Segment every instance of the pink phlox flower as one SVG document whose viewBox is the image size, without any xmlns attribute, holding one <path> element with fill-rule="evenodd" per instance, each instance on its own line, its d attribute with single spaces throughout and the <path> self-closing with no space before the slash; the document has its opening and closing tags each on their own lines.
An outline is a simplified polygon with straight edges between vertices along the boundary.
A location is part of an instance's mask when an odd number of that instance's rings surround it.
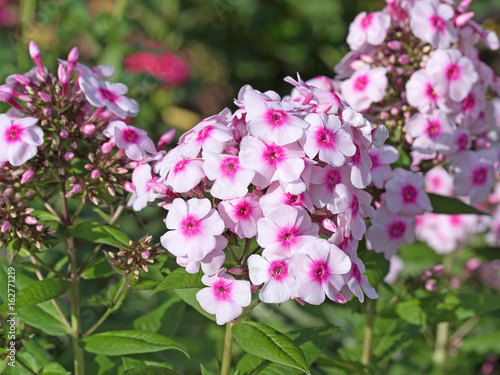
<svg viewBox="0 0 500 375">
<path fill-rule="evenodd" d="M 34 125 L 38 122 L 38 118 L 28 117 L 24 117 L 12 119 L 5 114 L 0 114 L 0 146 L 3 150 L 0 154 L 0 162 L 8 162 L 14 166 L 20 166 L 30 159 L 36 156 L 38 149 L 43 143 L 44 132 L 41 127 Z"/>
<path fill-rule="evenodd" d="M 397 214 L 414 216 L 427 212 L 432 211 L 432 206 L 429 197 L 425 191 L 424 192 L 425 181 L 424 177 L 412 172 L 397 167 L 393 172 L 393 176 L 386 184 L 386 201 L 388 209 L 393 213 Z"/>
<path fill-rule="evenodd" d="M 112 77 L 116 71 L 112 65 L 99 65 L 91 68 L 81 63 L 77 62 L 76 65 L 76 69 L 79 73 L 83 80 L 88 81 L 94 79 L 98 80 Z M 58 63 L 62 65 L 67 69 L 68 63 L 66 60 L 58 59 Z"/>
<path fill-rule="evenodd" d="M 221 217 L 225 224 L 226 228 L 237 234 L 241 238 L 251 238 L 257 235 L 257 221 L 264 216 L 261 208 L 259 202 L 260 197 L 255 194 L 249 193 L 241 198 L 233 199 L 220 202 L 218 206 L 218 210 Z"/>
<path fill-rule="evenodd" d="M 406 128 L 407 134 L 413 138 L 412 149 L 423 153 L 446 152 L 449 148 L 453 140 L 453 133 L 456 127 L 454 123 L 452 123 L 451 119 L 439 110 L 434 110 L 433 112 L 427 115 L 416 113 L 406 124 Z"/>
<path fill-rule="evenodd" d="M 269 211 L 264 218 L 259 219 L 257 223 L 258 228 L 257 239 L 257 243 L 264 249 L 263 256 L 267 256 L 273 254 L 284 256 L 289 256 L 297 251 L 305 243 L 315 237 L 318 233 L 319 229 L 317 225 L 312 223 L 309 214 L 301 207 L 282 206 Z"/>
<path fill-rule="evenodd" d="M 381 45 L 384 41 L 387 35 L 391 22 L 390 17 L 388 14 L 381 12 L 375 12 L 371 13 L 361 12 L 356 17 L 349 27 L 349 32 L 347 38 L 347 42 L 352 50 L 359 50 L 367 44 L 375 46 Z"/>
<path fill-rule="evenodd" d="M 291 182 L 299 179 L 305 167 L 305 163 L 303 157 L 305 156 L 303 151 L 297 143 L 293 143 L 283 146 L 264 141 L 256 137 L 250 135 L 243 138 L 240 144 L 240 150 L 239 157 L 242 166 L 255 171 L 255 175 L 252 183 L 262 188 L 267 187 L 272 181 Z"/>
<path fill-rule="evenodd" d="M 359 143 L 355 141 L 356 151 L 352 157 L 348 160 L 350 168 L 351 168 L 350 179 L 353 186 L 359 189 L 363 189 L 369 185 L 372 181 L 371 166 L 372 168 L 372 161 L 368 153 L 368 148 Z"/>
<path fill-rule="evenodd" d="M 183 144 L 181 151 L 182 155 L 189 158 L 195 158 L 199 156 L 201 150 L 219 154 L 222 153 L 226 146 L 233 138 L 232 130 L 227 125 L 230 112 L 227 108 L 219 114 L 205 119 L 188 132 L 183 134 L 179 140 L 179 143 Z"/>
<path fill-rule="evenodd" d="M 428 171 L 425 175 L 425 184 L 427 192 L 447 196 L 454 196 L 453 180 L 453 176 L 449 173 L 441 166 L 437 165 Z"/>
<path fill-rule="evenodd" d="M 174 192 L 179 193 L 184 193 L 189 191 L 199 184 L 206 176 L 203 167 L 203 160 L 199 159 L 186 159 L 178 156 L 178 153 L 172 151 L 163 158 L 158 167 L 160 170 L 160 181 L 164 181 L 167 186 L 171 187 Z"/>
<path fill-rule="evenodd" d="M 247 111 L 246 115 L 247 127 L 249 133 L 264 140 L 269 141 L 281 146 L 295 142 L 301 138 L 309 124 L 299 116 L 300 110 L 292 99 L 281 99 L 275 92 L 267 92 L 263 94 L 256 90 L 248 90 L 244 95 L 245 107 Z"/>
<path fill-rule="evenodd" d="M 305 82 L 302 81 L 299 76 L 298 81 L 295 81 L 290 77 L 285 78 L 286 81 L 296 86 L 292 91 L 291 98 L 295 101 L 304 105 L 309 105 L 312 110 L 313 108 L 315 113 L 321 113 L 336 114 L 343 105 L 339 97 L 335 94 L 333 86 L 333 80 L 324 76 L 319 76 Z"/>
<path fill-rule="evenodd" d="M 487 110 L 487 104 L 485 88 L 475 83 L 468 95 L 460 102 L 458 106 L 456 119 L 457 123 L 461 123 L 464 128 L 474 129 L 477 125 L 478 118 L 480 117 L 483 112 Z"/>
<path fill-rule="evenodd" d="M 414 217 L 394 214 L 388 210 L 387 206 L 383 205 L 376 210 L 375 217 L 372 221 L 371 225 L 368 229 L 366 237 L 373 248 L 375 252 L 379 253 L 383 252 L 386 259 L 390 259 L 403 245 L 412 243 L 415 238 L 415 221 Z"/>
<path fill-rule="evenodd" d="M 478 79 L 478 75 L 475 70 L 474 66 L 470 59 L 462 55 L 459 50 L 451 49 L 446 50 L 437 50 L 433 53 L 426 66 L 426 70 L 430 77 L 432 86 L 438 95 L 451 98 L 453 101 L 460 102 L 468 95 L 473 85 Z"/>
<path fill-rule="evenodd" d="M 216 241 L 216 245 L 215 249 L 210 252 L 202 259 L 198 261 L 195 261 L 186 256 L 187 257 L 177 257 L 176 260 L 177 264 L 185 268 L 186 272 L 191 274 L 198 273 L 201 265 L 202 270 L 206 275 L 211 276 L 217 273 L 222 266 L 226 258 L 225 254 L 223 250 L 227 247 L 228 241 L 224 236 L 220 235 L 221 236 L 215 236 Z"/>
<path fill-rule="evenodd" d="M 432 85 L 430 76 L 424 68 L 413 73 L 406 84 L 406 93 L 408 102 L 411 106 L 415 107 L 422 113 L 427 113 L 439 107 L 442 111 L 448 111 L 448 107 L 445 98 L 437 94 Z"/>
<path fill-rule="evenodd" d="M 325 298 L 325 293 L 330 300 L 336 300 L 336 296 L 345 284 L 343 276 L 350 271 L 351 263 L 349 257 L 336 246 L 323 239 L 317 238 L 302 246 L 297 253 L 293 254 L 290 261 L 290 272 L 295 276 L 298 295 L 302 300 L 311 304 L 318 305 L 324 302 Z"/>
<path fill-rule="evenodd" d="M 348 79 L 342 82 L 340 85 L 343 97 L 347 104 L 357 111 L 363 111 L 369 108 L 372 103 L 381 101 L 383 99 L 388 83 L 386 75 L 386 68 L 380 67 L 372 68 L 368 65 L 365 65 L 359 69 Z"/>
<path fill-rule="evenodd" d="M 434 4 L 424 1 L 417 1 L 411 11 L 410 20 L 410 28 L 414 35 L 436 48 L 441 49 L 447 48 L 458 40 L 458 34 L 456 29 L 453 25 L 451 21 L 455 13 L 452 7 L 446 4 Z"/>
<path fill-rule="evenodd" d="M 187 201 L 177 197 L 173 202 L 166 219 L 166 226 L 170 230 L 161 237 L 161 243 L 169 252 L 178 257 L 188 257 L 195 261 L 200 261 L 209 253 L 216 248 L 216 236 L 221 235 L 225 228 L 224 223 L 217 211 L 213 209 L 209 200 L 193 198 Z"/>
<path fill-rule="evenodd" d="M 269 187 L 266 192 L 267 193 L 260 198 L 260 205 L 264 213 L 264 214 L 268 212 L 272 209 L 283 205 L 287 205 L 295 207 L 297 206 L 301 206 L 305 208 L 312 213 L 313 213 L 315 209 L 312 202 L 308 192 L 306 191 L 300 194 L 295 195 L 290 193 L 285 193 L 280 186 L 278 182 L 273 182 Z"/>
<path fill-rule="evenodd" d="M 247 91 L 249 92 L 254 90 L 251 85 L 247 84 L 246 84 L 240 88 L 237 99 L 234 99 L 234 103 L 238 108 L 239 109 L 234 112 L 234 117 L 238 119 L 242 119 L 245 118 L 246 113 L 245 102 L 244 98 Z"/>
<path fill-rule="evenodd" d="M 222 325 L 236 319 L 243 311 L 242 307 L 248 306 L 251 301 L 251 297 L 250 282 L 245 280 L 236 280 L 233 276 L 226 274 L 226 269 L 222 268 L 213 276 L 204 275 L 201 281 L 209 287 L 201 289 L 196 295 L 196 298 L 204 310 L 211 314 L 215 314 L 217 324 Z"/>
<path fill-rule="evenodd" d="M 379 148 L 374 147 L 369 150 L 369 155 L 372 161 L 371 173 L 373 182 L 376 187 L 383 190 L 385 184 L 392 176 L 392 170 L 390 164 L 394 163 L 398 160 L 399 156 L 397 149 L 392 146 L 384 145 Z"/>
<path fill-rule="evenodd" d="M 336 115 L 316 114 L 308 114 L 305 119 L 310 125 L 306 133 L 305 141 L 303 147 L 307 156 L 313 159 L 318 155 L 319 159 L 335 167 L 341 167 L 345 162 L 346 156 L 353 156 L 356 150 L 351 134 L 343 129 L 340 119 Z"/>
<path fill-rule="evenodd" d="M 225 154 L 219 154 L 203 151 L 203 157 L 204 161 L 203 168 L 208 178 L 214 182 L 210 191 L 213 197 L 224 199 L 240 198 L 244 196 L 248 193 L 248 187 L 254 178 L 255 172 L 254 170 L 241 167 L 239 157 Z"/>
<path fill-rule="evenodd" d="M 94 78 L 87 78 L 81 76 L 78 82 L 88 101 L 95 107 L 106 107 L 117 116 L 124 119 L 127 117 L 138 115 L 139 107 L 138 103 L 134 100 L 124 96 L 128 91 L 127 86 L 121 83 L 113 83 L 106 81 L 99 81 Z"/>
<path fill-rule="evenodd" d="M 161 194 L 156 193 L 149 185 L 150 182 L 155 182 L 157 178 L 152 175 L 152 169 L 150 165 L 140 163 L 134 170 L 132 174 L 132 182 L 135 188 L 135 198 L 133 201 L 129 201 L 128 206 L 133 205 L 132 206 L 135 211 L 139 211 L 146 207 L 148 203 L 154 201 L 156 198 L 161 197 Z"/>
<path fill-rule="evenodd" d="M 280 185 L 284 192 L 289 193 L 293 195 L 297 195 L 301 194 L 307 190 L 310 185 L 312 169 L 312 166 L 316 165 L 316 162 L 308 158 L 304 158 L 305 167 L 299 178 L 296 180 L 289 182 L 281 180 Z"/>
<path fill-rule="evenodd" d="M 468 151 L 462 156 L 454 167 L 455 176 L 454 185 L 456 194 L 460 196 L 470 196 L 470 204 L 475 205 L 480 203 L 487 198 L 495 183 L 494 171 L 492 163 L 495 161 L 495 151 L 491 149 L 479 151 Z"/>
<path fill-rule="evenodd" d="M 364 301 L 364 294 L 366 294 L 368 298 L 373 299 L 377 299 L 378 295 L 374 288 L 369 284 L 368 279 L 366 275 L 364 275 L 366 269 L 362 261 L 357 256 L 353 256 L 350 260 L 351 260 L 351 268 L 349 272 L 344 276 L 344 280 L 348 289 L 348 293 L 346 289 L 341 292 L 347 298 L 345 299 L 350 300 L 350 292 L 356 296 L 362 304 Z"/>
<path fill-rule="evenodd" d="M 357 240 L 361 240 L 366 230 L 365 217 L 372 217 L 376 214 L 371 204 L 372 198 L 370 194 L 365 191 L 357 189 L 353 189 L 351 192 L 351 196 L 346 210 L 338 216 L 339 227 L 343 228 L 345 236 L 348 237 L 352 236 Z"/>
<path fill-rule="evenodd" d="M 310 190 L 309 190 L 311 199 L 314 205 L 319 208 L 323 208 L 324 207 L 332 213 L 338 213 L 343 212 L 348 208 L 351 197 L 350 170 L 347 166 L 345 166 L 338 168 L 327 166 L 323 167 L 313 166 L 312 169 Z"/>
<path fill-rule="evenodd" d="M 442 152 L 447 155 L 447 160 L 453 164 L 456 164 L 471 147 L 472 145 L 472 140 L 470 132 L 466 129 L 457 129 L 454 133 L 452 142 L 450 145 L 449 150 Z"/>
<path fill-rule="evenodd" d="M 295 285 L 295 280 L 289 269 L 289 258 L 276 255 L 268 255 L 266 258 L 256 254 L 252 254 L 248 259 L 248 265 L 250 281 L 255 285 L 264 284 L 259 293 L 259 297 L 263 303 L 282 303 L 298 295 Z"/>
<path fill-rule="evenodd" d="M 389 132 L 388 128 L 384 125 L 383 124 L 379 124 L 376 128 L 372 129 L 371 133 L 372 137 L 372 143 L 374 147 L 380 148 L 385 142 L 388 138 L 389 136 Z"/>
<path fill-rule="evenodd" d="M 105 136 L 112 139 L 113 141 L 119 148 L 124 150 L 127 157 L 133 160 L 138 161 L 146 157 L 146 151 L 152 154 L 156 154 L 156 148 L 152 140 L 148 136 L 146 131 L 126 124 L 122 121 L 112 121 L 103 132 Z"/>
</svg>

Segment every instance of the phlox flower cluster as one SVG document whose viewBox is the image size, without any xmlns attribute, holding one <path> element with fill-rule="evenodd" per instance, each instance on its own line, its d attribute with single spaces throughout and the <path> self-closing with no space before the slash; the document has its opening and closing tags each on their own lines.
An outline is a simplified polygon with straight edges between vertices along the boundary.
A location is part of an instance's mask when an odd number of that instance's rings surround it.
<svg viewBox="0 0 500 375">
<path fill-rule="evenodd" d="M 260 92 L 248 85 L 242 88 L 235 103 L 239 108 L 233 113 L 227 109 L 202 121 L 191 130 L 181 136 L 178 145 L 160 158 L 152 158 L 149 163 L 139 165 L 134 172 L 143 176 L 134 181 L 136 194 L 131 198 L 136 209 L 157 198 L 168 211 L 165 221 L 168 230 L 161 238 L 161 243 L 189 273 L 203 272 L 202 282 L 207 286 L 196 295 L 200 305 L 222 324 L 237 318 L 251 301 L 252 293 L 258 293 L 260 300 L 266 303 L 281 303 L 291 299 L 318 305 L 328 299 L 340 303 L 350 300 L 353 294 L 363 302 L 364 294 L 374 299 L 378 295 L 368 282 L 362 260 L 357 255 L 357 245 L 366 232 L 365 220 L 374 216 L 371 195 L 364 190 L 372 181 L 370 153 L 382 145 L 386 137 L 382 126 L 375 131 L 370 123 L 361 115 L 345 105 L 331 89 L 287 77 L 286 81 L 295 86 L 291 95 L 283 98 L 273 91 Z M 148 189 L 140 188 L 142 181 L 147 181 Z M 251 249 L 254 238 L 258 247 Z M 241 255 L 235 247 L 240 243 Z"/>
<path fill-rule="evenodd" d="M 413 240 L 412 232 L 417 220 L 417 236 L 434 242 L 433 247 L 442 253 L 450 251 L 465 238 L 466 234 L 477 229 L 470 223 L 471 217 L 434 215 L 418 216 L 431 209 L 425 190 L 436 192 L 429 184 L 438 169 L 447 175 L 449 191 L 441 194 L 461 198 L 471 205 L 477 205 L 487 198 L 495 184 L 498 167 L 500 100 L 500 82 L 490 67 L 479 59 L 478 42 L 492 50 L 498 49 L 500 44 L 494 31 L 484 29 L 472 19 L 473 13 L 467 10 L 470 0 L 460 2 L 440 0 L 387 0 L 387 6 L 379 12 L 359 14 L 351 25 L 347 39 L 351 51 L 335 68 L 337 75 L 335 80 L 322 79 L 340 90 L 339 94 L 347 104 L 364 115 L 375 124 L 384 124 L 389 130 L 391 144 L 399 147 L 385 146 L 372 152 L 374 185 L 378 189 L 384 189 L 368 238 L 376 251 L 383 251 L 389 259 L 400 246 Z M 401 158 L 398 165 L 410 168 L 416 175 L 399 168 L 392 170 L 388 164 L 398 161 L 398 154 L 403 155 L 411 161 L 406 164 Z"/>
<path fill-rule="evenodd" d="M 30 203 L 36 195 L 47 201 L 61 191 L 67 197 L 99 204 L 117 205 L 123 203 L 133 186 L 130 180 L 137 164 L 149 154 L 158 154 L 157 148 L 144 131 L 127 124 L 125 119 L 138 113 L 138 102 L 125 96 L 127 88 L 124 84 L 106 81 L 113 75 L 113 67 L 104 65 L 91 68 L 78 62 L 79 54 L 76 48 L 72 49 L 66 60 L 59 60 L 57 74 L 53 76 L 43 64 L 41 54 L 37 44 L 30 42 L 29 52 L 36 66 L 25 74 L 12 74 L 0 88 L 0 100 L 11 105 L 10 109 L 0 116 L 0 188 L 2 195 L 0 203 L 0 241 L 5 244 L 19 238 L 30 246 L 42 247 L 42 241 L 48 234 L 43 224 L 31 215 Z M 164 147 L 168 140 L 163 138 L 160 146 Z"/>
</svg>

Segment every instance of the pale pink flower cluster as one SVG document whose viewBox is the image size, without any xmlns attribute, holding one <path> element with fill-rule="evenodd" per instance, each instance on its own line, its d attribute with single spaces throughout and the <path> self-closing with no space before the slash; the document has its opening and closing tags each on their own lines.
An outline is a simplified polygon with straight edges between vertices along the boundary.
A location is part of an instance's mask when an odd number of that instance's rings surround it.
<svg viewBox="0 0 500 375">
<path fill-rule="evenodd" d="M 348 40 L 352 50 L 336 68 L 339 79 L 348 78 L 340 82 L 335 82 L 347 104 L 364 113 L 368 119 L 386 124 L 390 129 L 402 133 L 399 139 L 411 144 L 412 167 L 418 170 L 425 161 L 443 162 L 454 178 L 455 193 L 474 205 L 486 199 L 494 184 L 494 162 L 497 158 L 499 105 L 500 82 L 490 67 L 480 60 L 476 45 L 480 40 L 488 49 L 497 50 L 500 45 L 495 31 L 484 29 L 472 20 L 473 13 L 466 10 L 471 1 L 462 1 L 458 6 L 449 1 L 437 1 L 416 0 L 414 1 L 387 1 L 387 7 L 380 12 L 359 14 L 351 25 Z M 368 38 L 373 34 L 385 39 Z M 488 92 L 496 94 L 492 101 Z M 493 150 L 494 156 L 485 150 Z"/>
<path fill-rule="evenodd" d="M 472 20 L 473 13 L 468 11 L 469 0 L 456 4 L 452 1 L 438 0 L 416 0 L 412 1 L 390 0 L 381 12 L 359 14 L 350 26 L 347 41 L 352 50 L 335 68 L 338 76 L 328 84 L 340 88 L 340 95 L 352 108 L 362 112 L 373 123 L 386 125 L 390 132 L 391 144 L 400 144 L 399 151 L 412 159 L 411 168 L 416 174 L 400 169 L 392 171 L 390 165 L 398 160 L 398 150 L 389 145 L 371 151 L 373 183 L 377 189 L 386 189 L 367 237 L 376 251 L 383 251 L 389 259 L 402 245 L 413 241 L 417 223 L 417 237 L 441 253 L 452 251 L 464 241 L 468 234 L 478 231 L 477 218 L 464 215 L 445 215 L 423 214 L 432 209 L 426 191 L 459 198 L 473 205 L 483 202 L 494 187 L 498 171 L 500 108 L 500 81 L 491 68 L 479 59 L 478 41 L 491 50 L 499 49 L 500 43 L 494 31 L 484 29 Z M 430 187 L 432 179 L 443 179 L 442 184 L 448 187 L 445 191 Z"/>
<path fill-rule="evenodd" d="M 162 194 L 162 205 L 169 210 L 165 221 L 168 230 L 161 238 L 161 243 L 189 273 L 197 273 L 201 267 L 204 274 L 202 281 L 207 287 L 196 295 L 204 310 L 215 315 L 219 325 L 235 319 L 250 302 L 252 292 L 258 292 L 260 300 L 267 303 L 280 303 L 293 299 L 319 305 L 327 298 L 337 302 L 346 302 L 353 294 L 363 302 L 363 292 L 373 299 L 378 296 L 364 275 L 365 267 L 356 254 L 358 241 L 362 239 L 366 231 L 365 219 L 373 217 L 372 196 L 364 190 L 372 181 L 370 152 L 376 152 L 374 144 L 381 146 L 386 137 L 358 113 L 343 104 L 332 90 L 320 82 L 307 84 L 299 78 L 297 82 L 288 76 L 287 81 L 295 86 L 292 95 L 282 98 L 273 91 L 260 92 L 247 85 L 242 88 L 236 101 L 239 108 L 234 114 L 227 109 L 202 121 L 191 130 L 181 136 L 178 145 L 158 160 L 151 159 L 152 168 L 142 162 L 139 167 L 146 177 L 133 182 L 138 195 L 133 203 L 136 210 L 155 198 L 153 194 Z M 226 258 L 225 249 L 234 241 L 255 238 L 258 246 L 252 253 L 239 259 Z M 151 190 L 140 188 L 146 180 Z"/>
</svg>

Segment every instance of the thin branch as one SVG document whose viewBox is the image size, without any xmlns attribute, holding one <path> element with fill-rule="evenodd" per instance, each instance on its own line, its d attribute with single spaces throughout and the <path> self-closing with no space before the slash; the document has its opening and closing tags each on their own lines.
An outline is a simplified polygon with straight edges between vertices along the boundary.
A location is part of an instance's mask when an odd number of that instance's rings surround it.
<svg viewBox="0 0 500 375">
<path fill-rule="evenodd" d="M 37 253 L 30 253 L 30 254 L 38 263 L 49 271 L 55 274 L 61 278 L 66 280 L 70 279 L 70 277 L 56 270 L 52 267 L 47 264 L 39 258 L 36 254 Z"/>
<path fill-rule="evenodd" d="M 234 319 L 234 324 L 238 323 L 240 321 L 254 309 L 261 301 L 259 298 L 258 300 L 251 305 L 246 311 L 235 320 Z"/>
</svg>

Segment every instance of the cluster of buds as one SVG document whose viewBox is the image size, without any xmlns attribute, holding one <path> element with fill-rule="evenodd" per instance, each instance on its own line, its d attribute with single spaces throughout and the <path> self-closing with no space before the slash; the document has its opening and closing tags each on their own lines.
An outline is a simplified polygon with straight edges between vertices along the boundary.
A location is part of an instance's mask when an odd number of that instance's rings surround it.
<svg viewBox="0 0 500 375">
<path fill-rule="evenodd" d="M 162 249 L 151 246 L 152 236 L 148 235 L 140 239 L 139 239 L 137 243 L 130 241 L 128 247 L 122 249 L 116 253 L 110 251 L 106 253 L 111 266 L 120 273 L 128 274 L 132 274 L 136 280 L 139 278 L 141 268 L 144 272 L 148 272 L 148 266 L 159 263 L 155 256 L 165 251 Z"/>
<path fill-rule="evenodd" d="M 18 244 L 12 249 L 15 253 L 22 247 L 30 249 L 35 248 L 39 250 L 43 250 L 43 241 L 49 238 L 54 231 L 38 221 L 32 214 L 34 209 L 29 207 L 28 200 L 31 194 L 29 190 L 24 194 L 14 191 L 11 187 L 4 190 L 0 189 L 0 246 L 6 246 L 9 244 Z"/>
</svg>

